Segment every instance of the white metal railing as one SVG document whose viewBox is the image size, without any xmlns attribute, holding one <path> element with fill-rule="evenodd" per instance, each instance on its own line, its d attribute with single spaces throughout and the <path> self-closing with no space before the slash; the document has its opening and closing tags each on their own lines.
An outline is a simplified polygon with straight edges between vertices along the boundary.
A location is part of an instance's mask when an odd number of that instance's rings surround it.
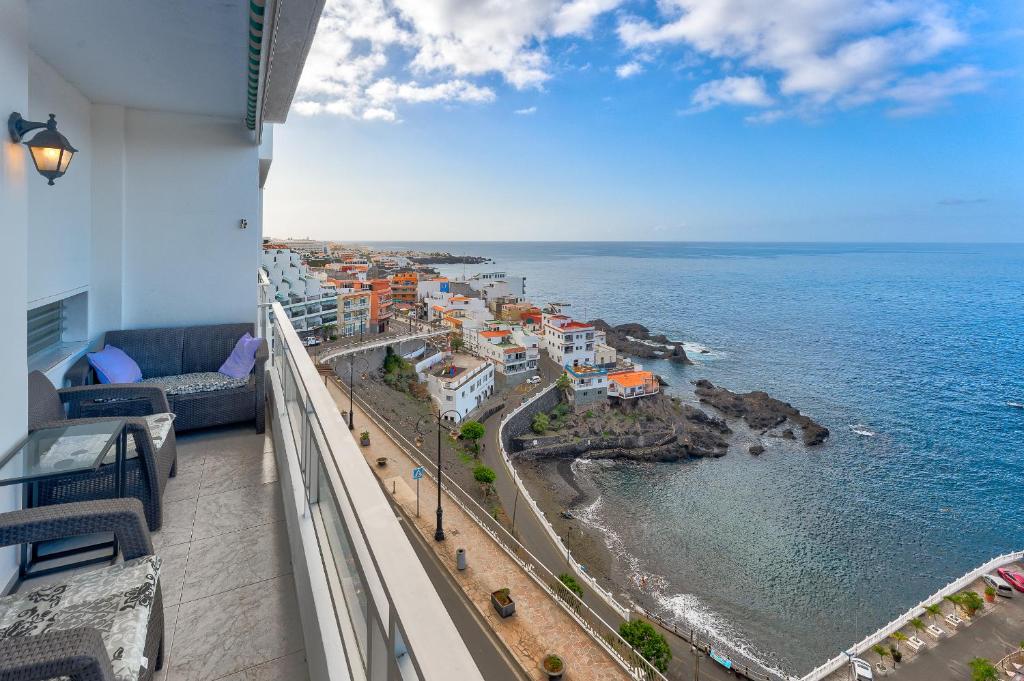
<svg viewBox="0 0 1024 681">
<path fill-rule="evenodd" d="M 562 581 L 513 536 L 510 532 L 447 474 L 442 472 L 442 487 L 453 501 L 510 556 L 523 568 L 525 572 L 588 632 L 596 643 L 603 647 L 635 681 L 667 681 L 665 676 L 655 668 L 620 635 L 617 629 L 609 624 L 576 594 L 565 586 Z M 362 398 L 355 394 L 355 400 L 363 410 L 403 451 L 424 468 L 428 476 L 437 480 L 437 462 L 428 456 Z M 587 576 L 585 582 L 603 598 L 612 596 Z M 621 605 L 616 613 L 621 614 Z"/>
<path fill-rule="evenodd" d="M 869 650 L 871 646 L 882 641 L 899 629 L 908 624 L 910 620 L 923 614 L 925 606 L 942 601 L 945 597 L 953 594 L 970 585 L 982 575 L 1004 564 L 1024 558 L 1024 551 L 1016 551 L 998 556 L 951 582 L 933 594 L 849 648 L 848 650 L 823 663 L 801 678 L 801 681 L 819 681 L 848 663 L 849 658 Z"/>
<path fill-rule="evenodd" d="M 377 482 L 280 303 L 271 303 L 268 316 L 261 305 L 260 328 L 272 342 L 271 363 L 275 406 L 273 413 L 288 423 L 274 423 L 284 434 L 286 454 L 297 462 L 304 494 L 303 515 L 311 515 L 315 529 L 317 549 L 329 578 L 331 601 L 346 650 L 345 655 L 352 678 L 373 681 L 424 681 L 438 678 L 483 679 L 479 671 Z"/>
</svg>

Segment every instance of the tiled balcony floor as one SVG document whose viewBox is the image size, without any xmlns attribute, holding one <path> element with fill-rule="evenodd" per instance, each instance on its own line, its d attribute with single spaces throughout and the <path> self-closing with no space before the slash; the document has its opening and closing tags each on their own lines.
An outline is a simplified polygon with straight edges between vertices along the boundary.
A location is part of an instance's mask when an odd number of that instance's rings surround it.
<svg viewBox="0 0 1024 681">
<path fill-rule="evenodd" d="M 163 560 L 161 579 L 166 617 L 165 665 L 155 678 L 168 681 L 280 681 L 307 678 L 301 627 L 291 568 L 285 522 L 270 438 L 243 427 L 178 436 L 178 474 L 170 480 L 164 496 L 165 519 L 161 530 L 153 534 L 154 547 Z"/>
</svg>

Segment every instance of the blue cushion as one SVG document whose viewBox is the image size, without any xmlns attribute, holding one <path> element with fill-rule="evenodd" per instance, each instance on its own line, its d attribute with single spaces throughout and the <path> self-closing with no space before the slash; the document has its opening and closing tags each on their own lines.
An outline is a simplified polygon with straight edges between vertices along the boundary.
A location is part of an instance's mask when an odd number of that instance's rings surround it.
<svg viewBox="0 0 1024 681">
<path fill-rule="evenodd" d="M 238 379 L 246 377 L 250 374 L 255 364 L 255 355 L 262 339 L 252 337 L 247 331 L 237 342 L 232 352 L 218 371 L 228 377 Z"/>
<path fill-rule="evenodd" d="M 107 345 L 99 352 L 87 354 L 88 361 L 95 370 L 100 383 L 106 384 L 115 383 L 136 383 L 142 380 L 142 373 L 137 363 L 120 349 L 112 345 Z"/>
</svg>

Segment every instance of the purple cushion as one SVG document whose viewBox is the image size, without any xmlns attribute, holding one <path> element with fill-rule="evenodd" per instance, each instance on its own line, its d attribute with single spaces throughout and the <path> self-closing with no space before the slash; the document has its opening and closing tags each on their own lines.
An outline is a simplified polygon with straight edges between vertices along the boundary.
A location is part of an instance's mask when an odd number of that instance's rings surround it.
<svg viewBox="0 0 1024 681">
<path fill-rule="evenodd" d="M 232 378 L 243 378 L 249 375 L 255 364 L 255 355 L 260 345 L 262 338 L 252 337 L 247 331 L 237 342 L 231 354 L 219 369 L 220 373 Z"/>
<path fill-rule="evenodd" d="M 137 363 L 129 356 L 116 346 L 106 345 L 101 351 L 94 353 L 87 353 L 88 362 L 95 370 L 100 383 L 104 384 L 119 383 L 135 383 L 142 380 L 142 373 Z"/>
</svg>

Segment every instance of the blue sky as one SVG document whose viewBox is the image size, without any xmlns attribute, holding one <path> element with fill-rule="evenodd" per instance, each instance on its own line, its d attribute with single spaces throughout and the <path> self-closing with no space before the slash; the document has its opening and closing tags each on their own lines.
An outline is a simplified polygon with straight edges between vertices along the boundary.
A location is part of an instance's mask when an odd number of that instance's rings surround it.
<svg viewBox="0 0 1024 681">
<path fill-rule="evenodd" d="M 1024 231 L 1024 3 L 1008 1 L 973 4 L 936 0 L 329 0 L 287 124 L 275 130 L 275 159 L 265 196 L 265 232 L 270 235 L 353 240 L 661 240 L 1022 241 Z"/>
</svg>

